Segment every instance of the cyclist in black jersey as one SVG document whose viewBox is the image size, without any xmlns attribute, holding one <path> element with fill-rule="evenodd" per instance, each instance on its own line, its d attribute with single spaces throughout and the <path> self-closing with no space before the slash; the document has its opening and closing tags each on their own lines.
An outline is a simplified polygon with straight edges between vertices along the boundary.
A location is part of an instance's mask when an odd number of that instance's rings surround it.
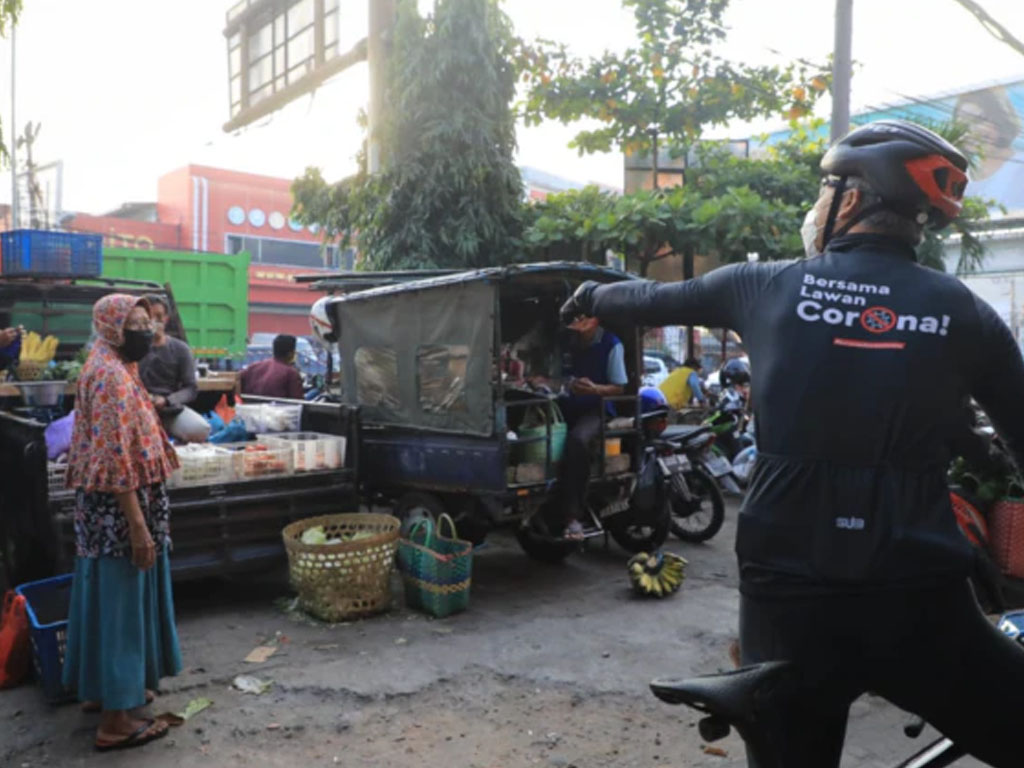
<svg viewBox="0 0 1024 768">
<path fill-rule="evenodd" d="M 800 668 L 804 690 L 793 708 L 779 715 L 776 731 L 790 766 L 838 767 L 850 702 L 869 690 L 922 717 L 980 759 L 998 767 L 1021 765 L 1015 701 L 1024 689 L 1024 654 L 985 620 L 967 581 L 975 557 L 951 512 L 946 476 L 953 444 L 963 435 L 965 406 L 971 396 L 982 405 L 1019 466 L 1024 466 L 1024 362 L 1012 334 L 993 309 L 954 277 L 917 265 L 914 252 L 925 226 L 943 228 L 961 211 L 968 162 L 953 146 L 932 132 L 905 121 L 883 120 L 857 128 L 824 155 L 822 191 L 802 230 L 808 258 L 794 262 L 729 265 L 694 280 L 670 284 L 641 281 L 582 285 L 564 309 L 566 317 L 585 313 L 607 321 L 653 326 L 695 324 L 732 328 L 740 333 L 750 357 L 758 455 L 739 520 L 736 547 L 741 575 L 740 647 L 744 663 L 790 659 Z"/>
</svg>

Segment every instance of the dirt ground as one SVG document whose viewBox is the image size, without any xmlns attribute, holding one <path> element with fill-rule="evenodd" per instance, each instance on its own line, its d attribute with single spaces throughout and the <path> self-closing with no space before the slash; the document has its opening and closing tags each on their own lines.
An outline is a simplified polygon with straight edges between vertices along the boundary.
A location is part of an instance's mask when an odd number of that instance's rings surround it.
<svg viewBox="0 0 1024 768">
<path fill-rule="evenodd" d="M 742 768 L 742 743 L 733 735 L 708 752 L 697 732 L 695 714 L 657 702 L 646 687 L 652 677 L 711 672 L 728 666 L 727 647 L 737 631 L 737 571 L 731 551 L 736 509 L 731 506 L 724 530 L 708 545 L 668 544 L 690 560 L 687 580 L 679 594 L 662 601 L 639 600 L 628 590 L 622 549 L 596 541 L 562 566 L 541 566 L 526 559 L 510 536 L 497 534 L 476 555 L 470 611 L 444 620 L 433 620 L 402 608 L 400 582 L 395 582 L 395 607 L 387 615 L 328 627 L 287 611 L 290 596 L 284 570 L 251 578 L 182 585 L 176 591 L 178 624 L 186 671 L 165 681 L 154 711 L 181 711 L 192 698 L 207 697 L 215 703 L 162 740 L 139 750 L 101 756 L 92 751 L 91 742 L 98 715 L 82 714 L 74 704 L 50 708 L 33 685 L 0 694 L 0 766 L 62 766 L 297 766 L 514 768 L 520 766 L 618 766 Z M 902 715 L 883 702 L 865 697 L 853 706 L 844 768 L 877 768 L 892 765 L 924 745 L 901 736 Z M 238 673 L 274 682 L 263 695 L 242 694 L 229 686 Z M 242 661 L 256 645 L 278 642 L 278 651 L 262 664 Z"/>
</svg>

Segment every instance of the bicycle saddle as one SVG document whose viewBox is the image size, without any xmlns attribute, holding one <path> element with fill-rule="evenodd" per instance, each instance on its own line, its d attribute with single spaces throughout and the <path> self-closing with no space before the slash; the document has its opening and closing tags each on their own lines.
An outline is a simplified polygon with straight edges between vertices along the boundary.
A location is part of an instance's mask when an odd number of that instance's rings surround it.
<svg viewBox="0 0 1024 768">
<path fill-rule="evenodd" d="M 755 706 L 760 698 L 770 695 L 791 676 L 793 667 L 789 662 L 767 662 L 722 673 L 687 679 L 656 679 L 649 684 L 652 692 L 661 700 L 671 704 L 685 704 L 700 711 L 716 716 L 735 724 L 749 722 L 755 719 Z"/>
</svg>

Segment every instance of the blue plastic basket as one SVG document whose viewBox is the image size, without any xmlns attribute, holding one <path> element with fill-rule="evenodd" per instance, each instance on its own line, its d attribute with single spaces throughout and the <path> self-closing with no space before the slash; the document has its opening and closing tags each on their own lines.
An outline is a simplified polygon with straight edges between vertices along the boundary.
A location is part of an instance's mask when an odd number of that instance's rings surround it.
<svg viewBox="0 0 1024 768">
<path fill-rule="evenodd" d="M 98 235 L 53 231 L 21 229 L 0 233 L 0 250 L 2 254 L 2 271 L 5 276 L 37 275 L 71 277 L 99 277 L 102 271 L 102 236 Z"/>
<path fill-rule="evenodd" d="M 73 574 L 67 574 L 39 581 L 23 584 L 15 589 L 16 593 L 24 596 L 30 627 L 30 633 L 35 671 L 48 701 L 55 703 L 69 700 L 74 695 L 62 685 L 62 672 L 66 648 L 66 641 Z"/>
</svg>

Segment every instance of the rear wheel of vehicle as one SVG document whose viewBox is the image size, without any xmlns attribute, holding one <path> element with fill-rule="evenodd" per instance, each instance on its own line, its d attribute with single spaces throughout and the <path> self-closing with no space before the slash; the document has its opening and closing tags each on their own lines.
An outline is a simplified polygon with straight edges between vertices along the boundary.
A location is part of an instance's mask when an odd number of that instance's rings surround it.
<svg viewBox="0 0 1024 768">
<path fill-rule="evenodd" d="M 541 530 L 541 524 L 535 520 L 531 519 L 518 528 L 516 533 L 518 542 L 523 550 L 531 559 L 548 564 L 559 564 L 580 547 L 580 543 L 552 537 L 548 530 Z"/>
<path fill-rule="evenodd" d="M 630 509 L 612 517 L 608 520 L 606 526 L 612 537 L 622 548 L 631 553 L 652 552 L 658 549 L 663 545 L 669 534 L 671 523 L 671 511 L 666 498 L 655 522 L 639 523 Z"/>
<path fill-rule="evenodd" d="M 436 525 L 437 520 L 446 510 L 444 505 L 438 497 L 432 494 L 423 492 L 410 492 L 400 497 L 394 508 L 394 514 L 401 522 L 401 535 L 406 538 L 414 526 L 424 520 L 429 520 Z"/>
<path fill-rule="evenodd" d="M 724 521 L 725 511 L 724 499 L 718 483 L 705 471 L 697 466 L 683 474 L 693 498 L 688 501 L 674 494 L 671 497 L 671 531 L 675 536 L 684 541 L 698 543 L 709 540 L 718 533 Z"/>
</svg>

